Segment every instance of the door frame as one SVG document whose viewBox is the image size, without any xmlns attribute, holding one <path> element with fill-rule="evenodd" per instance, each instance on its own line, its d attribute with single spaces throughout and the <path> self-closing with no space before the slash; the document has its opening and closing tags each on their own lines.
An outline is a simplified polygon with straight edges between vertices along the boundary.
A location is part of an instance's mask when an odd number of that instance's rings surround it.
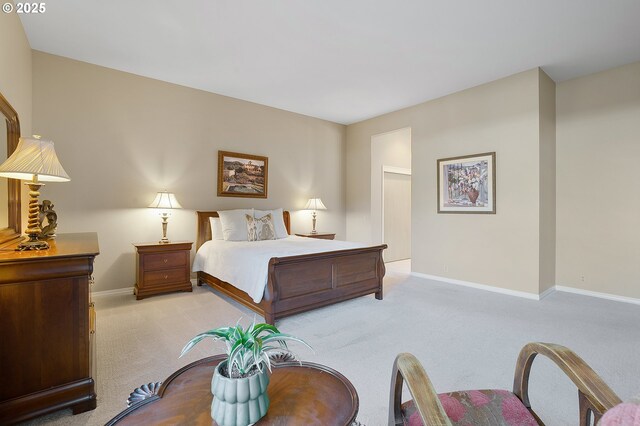
<svg viewBox="0 0 640 426">
<path fill-rule="evenodd" d="M 383 165 L 382 168 L 381 197 L 380 209 L 381 213 L 381 230 L 380 241 L 384 243 L 385 227 L 385 217 L 384 210 L 385 192 L 384 183 L 385 173 L 390 173 L 406 175 L 412 176 L 411 168 L 404 168 L 392 166 Z"/>
</svg>

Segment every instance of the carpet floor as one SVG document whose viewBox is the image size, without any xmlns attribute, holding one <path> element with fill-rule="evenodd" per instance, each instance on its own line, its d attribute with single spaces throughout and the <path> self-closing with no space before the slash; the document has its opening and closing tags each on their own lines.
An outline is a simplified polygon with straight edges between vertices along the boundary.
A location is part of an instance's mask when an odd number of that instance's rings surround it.
<svg viewBox="0 0 640 426">
<path fill-rule="evenodd" d="M 384 300 L 378 301 L 371 295 L 280 320 L 277 325 L 282 331 L 303 338 L 313 346 L 316 352 L 291 344 L 301 359 L 327 365 L 344 374 L 356 387 L 360 400 L 358 420 L 368 426 L 387 425 L 391 367 L 398 352 L 411 352 L 420 359 L 438 391 L 491 388 L 511 389 L 516 358 L 522 346 L 531 341 L 555 342 L 571 348 L 590 364 L 623 400 L 640 392 L 640 306 L 557 292 L 540 302 L 411 277 L 409 263 L 405 261 L 387 265 Z M 74 425 L 102 425 L 125 408 L 128 394 L 141 384 L 162 380 L 184 365 L 209 355 L 223 352 L 222 344 L 204 341 L 183 358 L 178 359 L 181 348 L 194 334 L 219 326 L 234 323 L 241 317 L 249 323 L 254 315 L 247 309 L 220 297 L 207 288 L 194 286 L 194 292 L 169 294 L 138 301 L 131 294 L 97 297 L 97 383 L 98 407 L 93 411 L 73 416 L 67 409 L 34 420 L 27 424 Z M 536 358 L 530 380 L 532 405 L 548 425 L 577 425 L 577 391 L 570 381 L 547 359 Z"/>
</svg>

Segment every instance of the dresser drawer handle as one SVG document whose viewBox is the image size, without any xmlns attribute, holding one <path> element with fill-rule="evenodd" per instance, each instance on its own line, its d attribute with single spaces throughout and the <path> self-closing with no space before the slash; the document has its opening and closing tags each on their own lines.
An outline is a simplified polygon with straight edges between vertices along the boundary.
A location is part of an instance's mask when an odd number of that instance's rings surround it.
<svg viewBox="0 0 640 426">
<path fill-rule="evenodd" d="M 164 279 L 168 279 L 168 275 L 166 273 L 164 276 Z"/>
<path fill-rule="evenodd" d="M 166 257 L 164 260 L 165 265 L 167 263 L 168 261 L 168 260 Z"/>
</svg>

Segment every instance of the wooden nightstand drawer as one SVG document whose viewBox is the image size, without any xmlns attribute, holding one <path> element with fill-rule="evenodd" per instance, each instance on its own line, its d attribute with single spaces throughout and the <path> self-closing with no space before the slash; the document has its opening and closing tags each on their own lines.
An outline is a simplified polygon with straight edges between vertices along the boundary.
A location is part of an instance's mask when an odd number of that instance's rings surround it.
<svg viewBox="0 0 640 426">
<path fill-rule="evenodd" d="M 151 271 L 165 269 L 170 269 L 183 267 L 188 264 L 189 256 L 189 252 L 183 251 L 176 251 L 174 252 L 170 252 L 155 254 L 145 254 L 142 259 L 143 265 L 145 271 Z"/>
<path fill-rule="evenodd" d="M 144 271 L 144 282 L 146 286 L 153 286 L 161 284 L 179 283 L 183 282 L 188 281 L 188 271 L 185 271 L 185 268 L 179 268 L 175 269 L 171 269 L 156 271 Z"/>
</svg>

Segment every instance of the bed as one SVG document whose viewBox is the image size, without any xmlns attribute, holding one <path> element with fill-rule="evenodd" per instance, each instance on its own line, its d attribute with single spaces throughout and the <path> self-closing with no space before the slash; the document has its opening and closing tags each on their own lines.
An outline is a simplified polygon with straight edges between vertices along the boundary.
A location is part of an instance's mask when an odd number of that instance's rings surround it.
<svg viewBox="0 0 640 426">
<path fill-rule="evenodd" d="M 274 325 L 277 319 L 373 293 L 379 301 L 384 297 L 382 284 L 385 271 L 382 254 L 387 245 L 381 245 L 282 257 L 272 257 L 268 262 L 267 283 L 261 300 L 257 303 L 246 293 L 233 285 L 203 271 L 197 271 L 197 285 L 205 284 L 265 317 L 265 322 Z M 197 233 L 196 250 L 212 238 L 209 218 L 218 216 L 217 211 L 197 211 Z M 283 217 L 287 231 L 290 235 L 290 213 L 284 210 Z"/>
</svg>

